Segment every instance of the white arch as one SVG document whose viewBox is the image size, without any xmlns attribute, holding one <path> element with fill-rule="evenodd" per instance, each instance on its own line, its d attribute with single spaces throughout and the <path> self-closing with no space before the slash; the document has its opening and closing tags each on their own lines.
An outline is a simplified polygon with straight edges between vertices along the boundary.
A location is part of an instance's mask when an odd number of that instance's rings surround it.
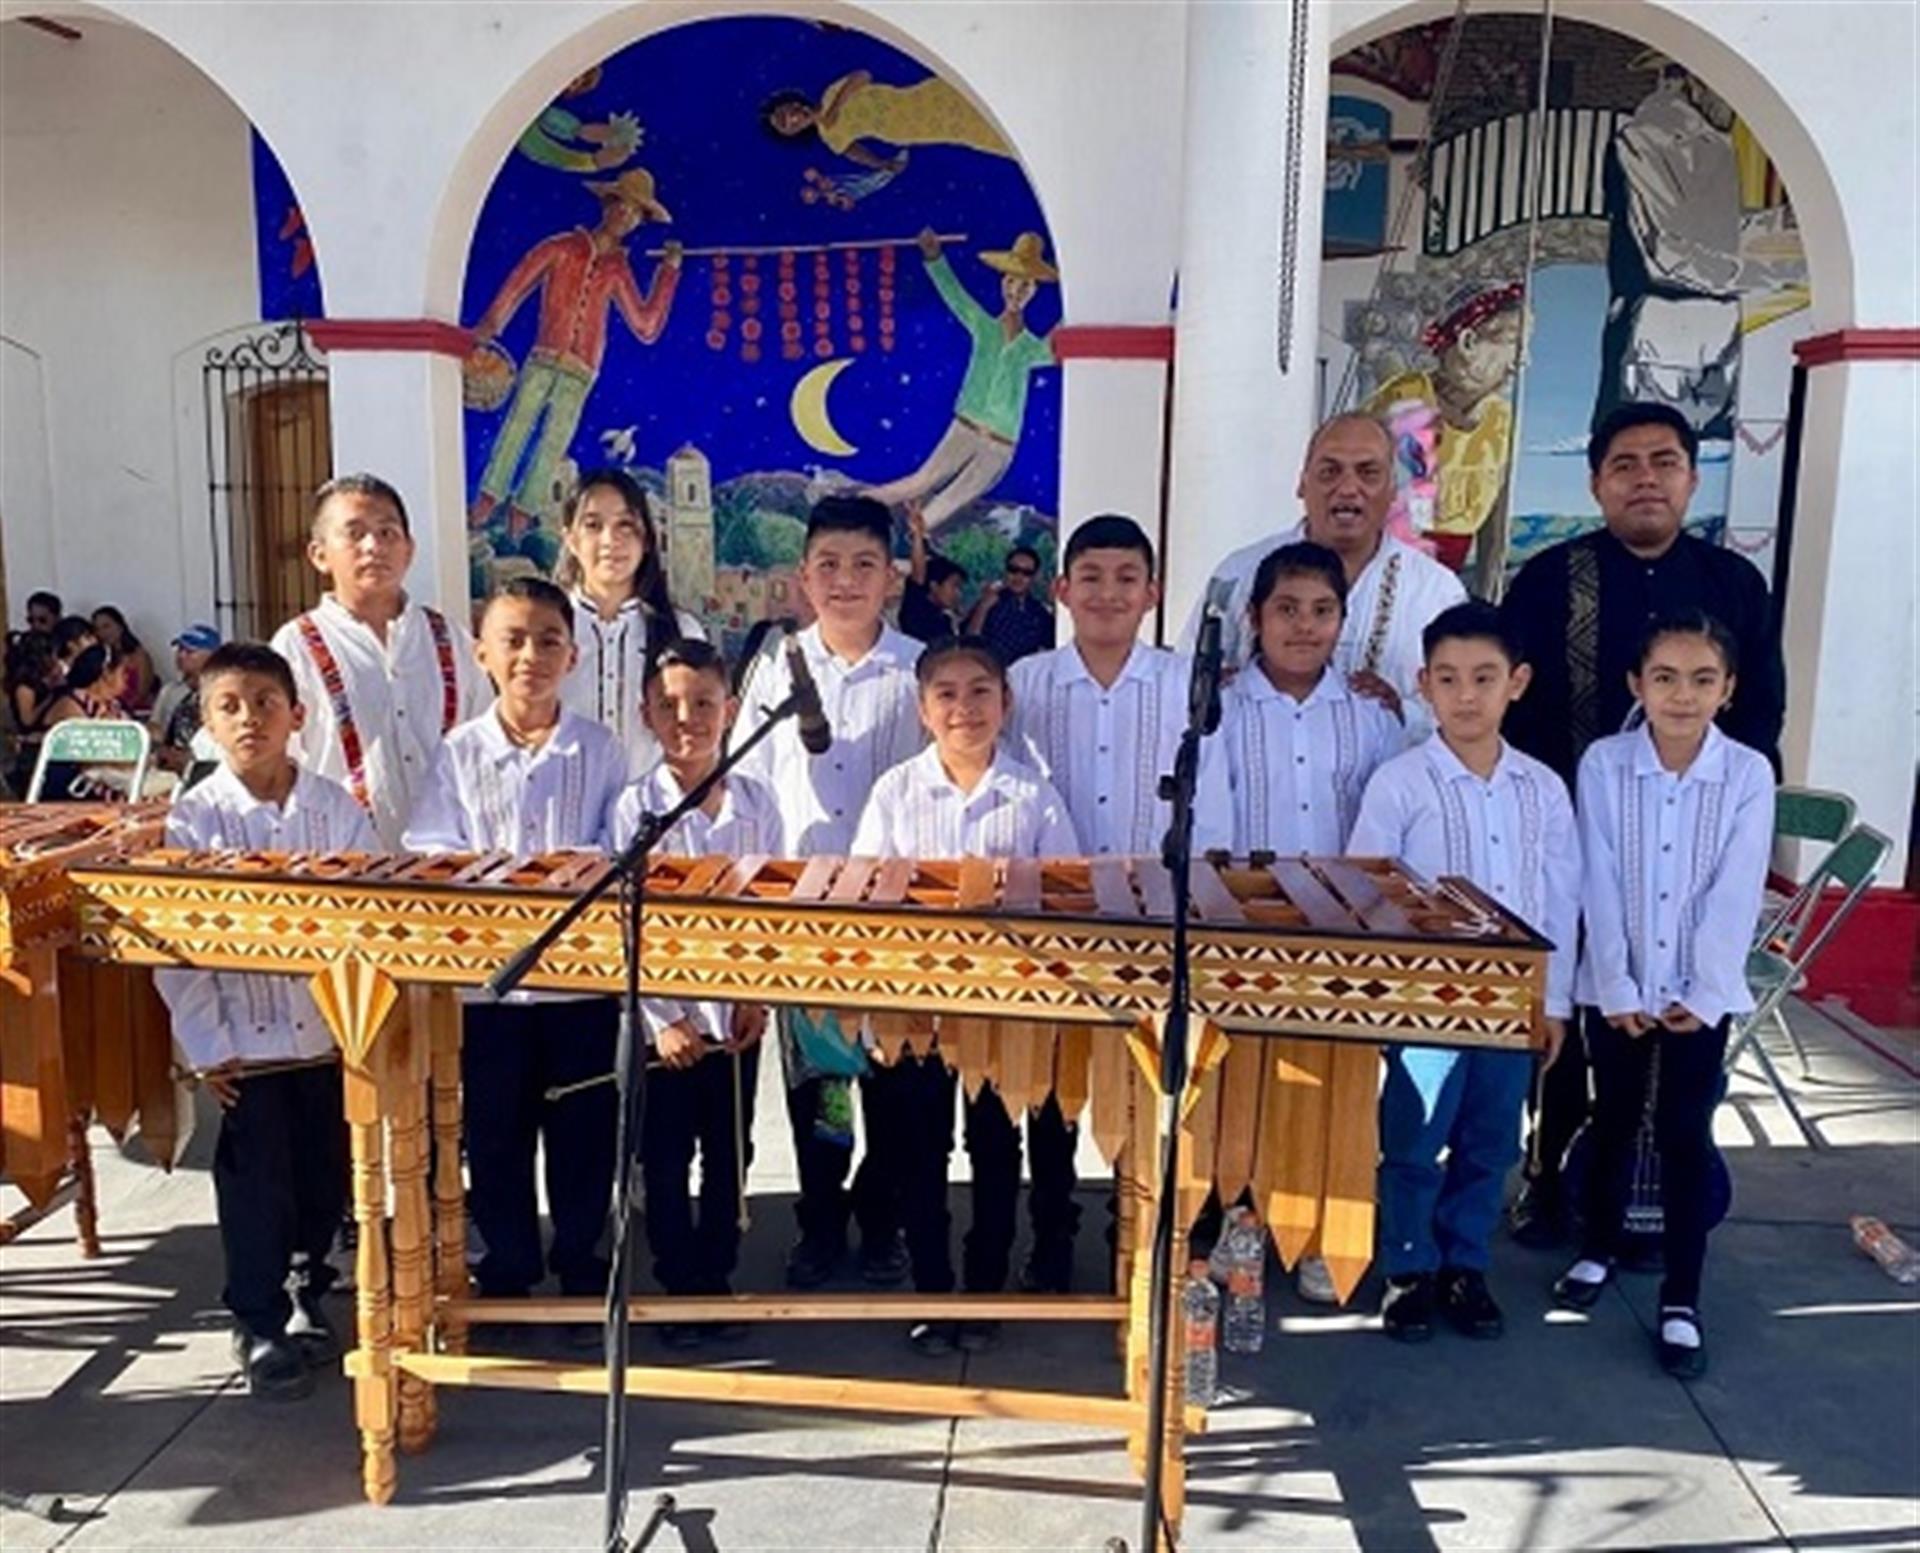
<svg viewBox="0 0 1920 1553">
<path fill-rule="evenodd" d="M 1779 170 L 1792 199 L 1807 257 L 1812 295 L 1811 317 L 1817 332 L 1846 326 L 1856 318 L 1856 257 L 1838 187 L 1827 160 L 1799 112 L 1778 84 L 1727 39 L 1686 15 L 1676 0 L 1557 0 L 1556 20 L 1578 21 L 1647 43 L 1688 69 L 1725 99 L 1750 127 Z M 1335 9 L 1336 33 L 1331 58 L 1392 33 L 1452 16 L 1455 7 L 1446 0 L 1343 0 Z M 1540 0 L 1473 0 L 1468 17 L 1493 12 L 1540 14 Z M 1728 19 L 1725 6 L 1714 13 L 1722 23 Z"/>
</svg>

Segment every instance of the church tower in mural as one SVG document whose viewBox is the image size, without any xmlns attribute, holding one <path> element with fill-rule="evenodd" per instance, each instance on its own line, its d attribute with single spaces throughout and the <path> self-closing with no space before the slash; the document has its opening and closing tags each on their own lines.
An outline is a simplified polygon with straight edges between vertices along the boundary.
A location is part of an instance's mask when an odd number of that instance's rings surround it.
<svg viewBox="0 0 1920 1553">
<path fill-rule="evenodd" d="M 715 592 L 716 546 L 710 463 L 706 456 L 690 444 L 684 444 L 668 459 L 665 472 L 667 516 L 665 539 L 671 595 L 684 608 L 699 612 Z"/>
</svg>

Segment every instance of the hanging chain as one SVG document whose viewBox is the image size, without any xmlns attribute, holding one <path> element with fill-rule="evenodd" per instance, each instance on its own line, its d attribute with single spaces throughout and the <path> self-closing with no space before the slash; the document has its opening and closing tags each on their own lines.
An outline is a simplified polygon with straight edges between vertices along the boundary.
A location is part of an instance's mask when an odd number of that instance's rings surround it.
<svg viewBox="0 0 1920 1553">
<path fill-rule="evenodd" d="M 1277 362 L 1283 376 L 1291 370 L 1299 256 L 1301 186 L 1304 152 L 1302 141 L 1305 114 L 1310 21 L 1309 0 L 1292 0 L 1290 25 L 1286 125 L 1286 154 L 1278 261 Z"/>
</svg>

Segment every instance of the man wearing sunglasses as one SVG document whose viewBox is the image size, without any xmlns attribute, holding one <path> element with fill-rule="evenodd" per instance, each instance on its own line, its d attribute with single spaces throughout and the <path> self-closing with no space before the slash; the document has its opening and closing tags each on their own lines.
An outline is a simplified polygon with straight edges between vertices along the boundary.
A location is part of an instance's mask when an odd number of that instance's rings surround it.
<svg viewBox="0 0 1920 1553">
<path fill-rule="evenodd" d="M 1041 563 L 1037 551 L 1023 544 L 1010 551 L 1006 560 L 1004 579 L 991 582 L 984 588 L 967 623 L 968 632 L 983 637 L 1009 666 L 1022 657 L 1052 648 L 1056 639 L 1053 610 L 1034 589 Z"/>
</svg>

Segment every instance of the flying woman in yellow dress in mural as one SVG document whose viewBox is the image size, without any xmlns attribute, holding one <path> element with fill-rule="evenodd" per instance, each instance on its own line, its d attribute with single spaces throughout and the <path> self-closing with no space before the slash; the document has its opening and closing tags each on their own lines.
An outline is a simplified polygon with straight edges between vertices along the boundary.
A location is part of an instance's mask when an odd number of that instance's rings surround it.
<svg viewBox="0 0 1920 1553">
<path fill-rule="evenodd" d="M 905 164 L 905 148 L 947 144 L 1001 157 L 1012 157 L 1012 148 L 986 118 L 954 85 L 934 75 L 906 87 L 875 83 L 870 72 L 859 69 L 832 82 L 816 104 L 806 92 L 791 89 L 777 92 L 762 105 L 761 120 L 773 134 L 789 140 L 812 130 L 829 149 L 864 167 L 897 171 Z M 890 158 L 869 148 L 868 141 L 896 148 Z"/>
</svg>

